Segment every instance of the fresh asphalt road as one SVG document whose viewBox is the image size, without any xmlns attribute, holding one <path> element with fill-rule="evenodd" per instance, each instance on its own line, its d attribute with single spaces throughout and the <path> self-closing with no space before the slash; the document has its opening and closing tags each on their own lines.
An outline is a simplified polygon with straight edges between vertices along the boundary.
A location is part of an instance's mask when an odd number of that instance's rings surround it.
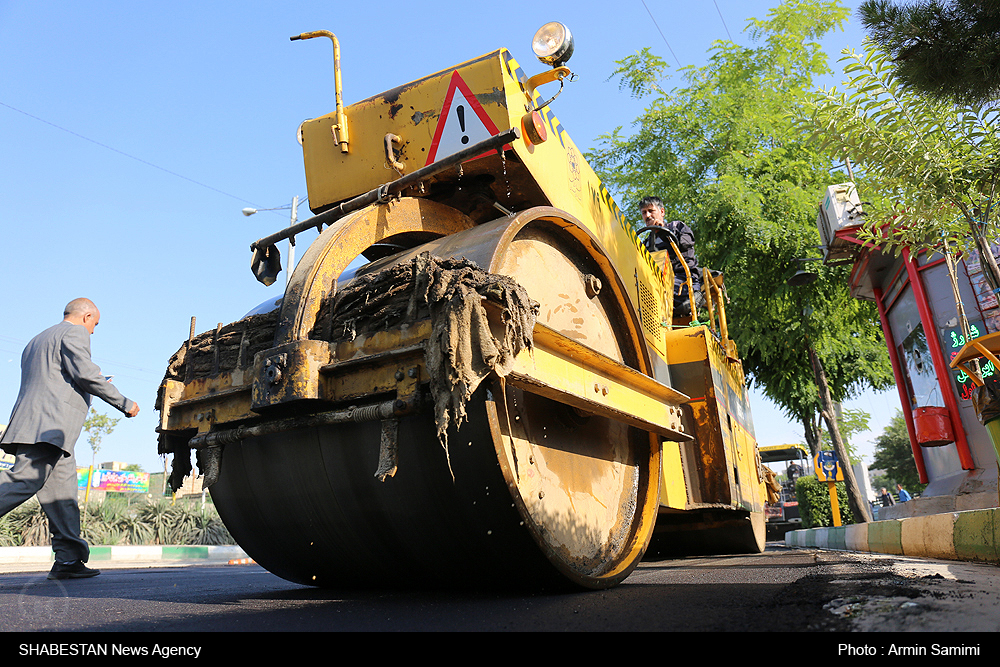
<svg viewBox="0 0 1000 667">
<path fill-rule="evenodd" d="M 14 634 L 0 655 L 16 654 L 26 644 L 57 641 L 119 644 L 131 641 L 201 644 L 204 658 L 216 651 L 217 633 L 256 632 L 530 631 L 534 632 L 655 631 L 708 632 L 783 632 L 914 631 L 937 633 L 964 630 L 992 633 L 1000 628 L 1000 567 L 945 561 L 931 561 L 879 555 L 796 549 L 771 544 L 761 555 L 701 557 L 645 562 L 622 584 L 610 590 L 555 594 L 410 590 L 322 590 L 286 582 L 255 565 L 212 565 L 106 570 L 91 580 L 48 581 L 43 571 L 0 574 L 0 628 Z M 65 635 L 34 635 L 39 631 L 54 631 Z"/>
</svg>

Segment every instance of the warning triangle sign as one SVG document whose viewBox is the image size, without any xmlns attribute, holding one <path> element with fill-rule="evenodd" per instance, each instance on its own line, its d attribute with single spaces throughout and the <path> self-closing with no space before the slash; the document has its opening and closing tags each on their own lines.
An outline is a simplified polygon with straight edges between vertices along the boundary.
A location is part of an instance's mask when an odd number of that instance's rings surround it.
<svg viewBox="0 0 1000 667">
<path fill-rule="evenodd" d="M 429 165 L 438 159 L 446 157 L 497 134 L 499 130 L 458 72 L 454 70 L 425 165 Z"/>
</svg>

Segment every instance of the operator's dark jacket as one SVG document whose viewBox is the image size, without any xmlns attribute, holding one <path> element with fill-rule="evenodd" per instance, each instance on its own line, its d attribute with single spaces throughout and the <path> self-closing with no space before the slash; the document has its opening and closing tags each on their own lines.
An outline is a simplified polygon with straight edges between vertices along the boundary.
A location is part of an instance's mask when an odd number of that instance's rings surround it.
<svg viewBox="0 0 1000 667">
<path fill-rule="evenodd" d="M 674 273 L 674 296 L 683 295 L 686 301 L 686 274 L 684 270 L 685 262 L 691 274 L 692 285 L 696 293 L 701 292 L 702 282 L 702 271 L 698 264 L 694 248 L 695 242 L 693 230 L 686 223 L 679 221 L 664 222 L 663 227 L 673 233 L 677 241 L 677 246 L 683 258 L 683 263 L 675 254 L 664 236 L 653 233 L 648 234 L 645 241 L 647 250 L 651 252 L 668 249 Z"/>
</svg>

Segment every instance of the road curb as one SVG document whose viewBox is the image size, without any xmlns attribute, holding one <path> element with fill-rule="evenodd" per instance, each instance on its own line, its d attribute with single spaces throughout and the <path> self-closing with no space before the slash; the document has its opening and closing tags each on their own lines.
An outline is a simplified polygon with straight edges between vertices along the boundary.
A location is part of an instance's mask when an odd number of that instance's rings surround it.
<svg viewBox="0 0 1000 667">
<path fill-rule="evenodd" d="M 791 531 L 785 534 L 785 546 L 879 553 L 916 557 L 979 562 L 1000 563 L 1000 508 L 989 508 L 884 520 L 838 527 L 825 527 Z"/>
<path fill-rule="evenodd" d="M 239 546 L 198 546 L 164 545 L 162 546 L 90 546 L 90 563 L 167 561 L 220 562 L 227 562 L 234 559 L 242 559 L 248 556 Z M 33 547 L 0 547 L 0 565 L 9 564 L 50 564 L 54 561 L 51 546 L 35 546 Z"/>
</svg>

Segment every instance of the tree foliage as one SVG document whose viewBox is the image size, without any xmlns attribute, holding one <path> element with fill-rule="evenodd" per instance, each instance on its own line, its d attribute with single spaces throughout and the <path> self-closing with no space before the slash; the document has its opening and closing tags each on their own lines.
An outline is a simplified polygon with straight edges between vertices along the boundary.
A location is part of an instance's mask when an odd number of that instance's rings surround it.
<svg viewBox="0 0 1000 667">
<path fill-rule="evenodd" d="M 882 470 L 886 471 L 889 481 L 882 484 L 895 491 L 894 484 L 898 482 L 913 495 L 920 493 L 926 485 L 921 483 L 914 461 L 908 432 L 905 420 L 901 412 L 897 411 L 894 417 L 875 441 L 875 454 L 871 469 Z"/>
<path fill-rule="evenodd" d="M 747 28 L 753 47 L 722 40 L 713 44 L 706 67 L 681 69 L 682 85 L 666 89 L 667 65 L 646 49 L 617 63 L 621 88 L 650 101 L 629 137 L 619 128 L 604 137 L 587 158 L 621 201 L 637 202 L 643 195 L 654 194 L 663 198 L 668 219 L 690 220 L 695 232 L 700 264 L 723 272 L 730 301 L 726 308 L 731 330 L 750 378 L 789 415 L 806 424 L 818 410 L 817 385 L 807 355 L 811 347 L 822 361 L 834 400 L 840 400 L 865 387 L 883 388 L 893 381 L 874 305 L 851 298 L 847 291 L 848 269 L 822 266 L 819 280 L 805 287 L 791 288 L 785 282 L 801 265 L 795 258 L 815 257 L 820 238 L 815 224 L 819 199 L 826 186 L 846 179 L 843 174 L 830 174 L 830 161 L 808 144 L 788 119 L 789 112 L 807 105 L 815 78 L 830 72 L 818 39 L 830 29 L 839 28 L 849 13 L 838 1 L 787 0 L 762 19 L 749 19 Z"/>
<path fill-rule="evenodd" d="M 863 53 L 844 51 L 844 72 L 851 77 L 844 92 L 826 90 L 806 108 L 800 128 L 811 133 L 818 148 L 831 156 L 848 157 L 857 164 L 858 184 L 862 199 L 870 201 L 865 222 L 858 234 L 860 239 L 886 248 L 958 252 L 970 237 L 983 258 L 984 273 L 995 288 L 1000 286 L 1000 273 L 987 240 L 1000 232 L 994 213 L 1000 170 L 1000 109 L 954 105 L 908 91 L 894 74 L 889 57 L 866 39 Z"/>
<path fill-rule="evenodd" d="M 832 507 L 828 483 L 818 481 L 815 476 L 804 476 L 796 480 L 795 491 L 800 513 L 804 528 L 810 528 L 834 525 Z M 837 494 L 841 525 L 857 523 L 848 501 L 847 492 L 843 482 L 836 482 L 834 486 Z"/>
<path fill-rule="evenodd" d="M 104 436 L 110 434 L 121 418 L 112 418 L 97 412 L 92 407 L 84 423 L 83 429 L 89 434 L 87 439 L 92 451 L 91 475 L 95 466 L 96 455 L 100 448 L 101 443 Z M 88 477 L 88 482 L 86 498 L 87 503 L 89 506 L 90 486 L 90 477 Z"/>
<path fill-rule="evenodd" d="M 856 435 L 867 431 L 871 415 L 864 410 L 845 408 L 838 413 L 838 424 L 844 443 L 852 464 L 859 463 L 860 459 L 856 449 L 851 440 Z M 828 431 L 818 429 L 819 433 L 819 448 L 825 450 L 831 448 L 831 439 Z"/>
<path fill-rule="evenodd" d="M 923 0 L 905 5 L 889 0 L 868 0 L 859 7 L 858 14 L 869 35 L 882 51 L 889 55 L 898 78 L 903 84 L 917 92 L 961 104 L 981 105 L 995 101 L 1000 93 L 1000 4 L 978 0 Z"/>
<path fill-rule="evenodd" d="M 92 407 L 84 423 L 83 429 L 87 432 L 88 436 L 87 441 L 91 448 L 94 455 L 99 451 L 103 437 L 111 433 L 121 418 L 112 418 L 97 412 Z"/>
</svg>

